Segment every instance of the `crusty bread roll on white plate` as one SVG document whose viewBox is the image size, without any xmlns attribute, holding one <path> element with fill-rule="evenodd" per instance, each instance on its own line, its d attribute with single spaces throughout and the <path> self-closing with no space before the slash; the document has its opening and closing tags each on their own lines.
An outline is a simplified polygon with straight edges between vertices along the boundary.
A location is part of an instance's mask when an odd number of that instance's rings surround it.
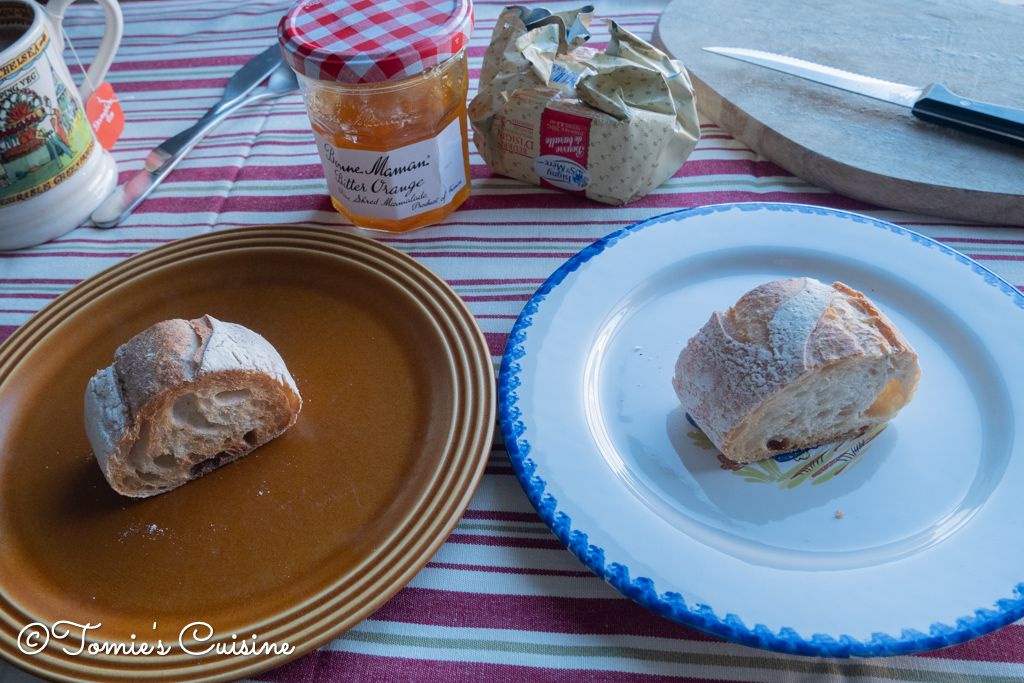
<svg viewBox="0 0 1024 683">
<path fill-rule="evenodd" d="M 220 321 L 208 315 L 192 320 L 173 319 L 160 322 L 136 335 L 116 350 L 113 363 L 92 376 L 85 393 L 85 429 L 101 470 L 114 490 L 126 496 L 142 498 L 166 492 L 241 457 L 286 431 L 296 420 L 303 404 L 297 388 L 280 355 L 266 339 L 241 325 Z"/>
<path fill-rule="evenodd" d="M 688 343 L 677 360 L 673 384 L 684 409 L 726 458 L 738 463 L 748 463 L 784 453 L 862 434 L 872 427 L 887 421 L 912 399 L 920 376 L 916 353 L 892 322 L 863 294 L 837 281 L 829 286 L 811 277 L 771 281 L 746 293 L 725 313 L 718 311 Z"/>
</svg>

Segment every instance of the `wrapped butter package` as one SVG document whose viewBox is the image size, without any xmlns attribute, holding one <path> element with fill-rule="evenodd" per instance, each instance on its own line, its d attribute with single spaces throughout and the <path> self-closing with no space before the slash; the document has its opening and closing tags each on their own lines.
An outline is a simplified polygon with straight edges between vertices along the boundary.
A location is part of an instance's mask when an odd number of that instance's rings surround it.
<svg viewBox="0 0 1024 683">
<path fill-rule="evenodd" d="M 556 188 L 615 206 L 637 200 L 675 174 L 692 151 L 700 135 L 692 85 L 683 65 L 609 20 L 610 40 L 604 52 L 585 46 L 593 7 L 553 14 L 541 8 L 506 7 L 498 19 L 482 67 L 478 92 L 468 108 L 476 147 L 493 172 L 546 187 Z"/>
</svg>

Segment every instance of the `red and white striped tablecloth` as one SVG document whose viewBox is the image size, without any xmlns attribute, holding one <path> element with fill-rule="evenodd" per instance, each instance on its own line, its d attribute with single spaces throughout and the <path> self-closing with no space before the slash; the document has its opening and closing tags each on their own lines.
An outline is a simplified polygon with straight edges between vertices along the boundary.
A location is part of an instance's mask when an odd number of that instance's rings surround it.
<svg viewBox="0 0 1024 683">
<path fill-rule="evenodd" d="M 496 447 L 473 502 L 450 538 L 414 580 L 372 617 L 317 651 L 255 679 L 284 683 L 361 680 L 616 681 L 923 681 L 945 683 L 1024 681 L 1024 626 L 1018 623 L 967 644 L 920 656 L 842 661 L 777 655 L 726 643 L 658 618 L 627 600 L 589 572 L 556 539 L 528 504 L 503 450 Z M 497 359 L 516 315 L 533 291 L 558 265 L 594 239 L 623 226 L 672 209 L 732 201 L 792 201 L 860 211 L 920 231 L 970 255 L 1018 287 L 1024 284 L 1024 232 L 881 210 L 825 191 L 791 176 L 706 121 L 699 146 L 677 175 L 644 199 L 625 207 L 610 207 L 491 175 L 478 155 L 472 155 L 472 197 L 444 224 L 380 240 L 409 254 L 445 278 L 472 308 Z M 84 227 L 37 248 L 0 254 L 0 339 L 57 296 L 81 280 L 132 255 L 169 241 L 224 228 L 257 224 L 342 225 L 331 205 L 302 101 L 295 95 L 244 110 L 216 129 L 120 228 L 105 231 Z M 126 22 L 124 39 L 110 75 L 127 116 L 127 127 L 114 152 L 123 179 L 139 168 L 146 151 L 195 120 L 218 99 L 225 82 L 241 64 L 275 40 L 275 26 L 289 4 L 286 0 L 121 0 Z M 663 2 L 613 0 L 597 7 L 598 16 L 610 17 L 640 36 L 650 37 Z M 87 61 L 97 46 L 103 22 L 98 7 L 87 5 L 71 9 L 65 26 L 82 58 Z M 471 80 L 475 84 L 484 50 L 503 0 L 476 1 L 476 27 L 469 47 Z M 20 672 L 0 663 L 0 683 L 27 679 Z M 608 38 L 603 24 L 595 21 L 595 44 Z M 548 6 L 568 10 L 579 2 L 553 2 Z"/>
</svg>

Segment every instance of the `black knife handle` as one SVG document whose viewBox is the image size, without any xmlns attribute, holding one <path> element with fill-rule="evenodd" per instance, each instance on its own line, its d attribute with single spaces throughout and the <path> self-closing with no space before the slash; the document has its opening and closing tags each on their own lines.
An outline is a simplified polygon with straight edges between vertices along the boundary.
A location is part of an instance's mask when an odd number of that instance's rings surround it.
<svg viewBox="0 0 1024 683">
<path fill-rule="evenodd" d="M 982 102 L 957 95 L 940 84 L 932 84 L 924 93 L 922 97 L 913 104 L 912 113 L 920 119 L 996 139 L 1015 142 L 1024 146 L 1024 110 Z"/>
</svg>

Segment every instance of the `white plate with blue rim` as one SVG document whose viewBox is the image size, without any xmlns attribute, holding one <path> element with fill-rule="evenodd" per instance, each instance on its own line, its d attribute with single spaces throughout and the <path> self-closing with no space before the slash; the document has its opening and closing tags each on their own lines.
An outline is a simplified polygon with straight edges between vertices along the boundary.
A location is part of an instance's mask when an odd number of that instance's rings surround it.
<svg viewBox="0 0 1024 683">
<path fill-rule="evenodd" d="M 789 653 L 837 657 L 895 655 L 941 648 L 976 637 L 1024 617 L 1024 504 L 1024 294 L 976 262 L 936 241 L 900 227 L 856 214 L 793 204 L 731 204 L 684 210 L 643 221 L 599 240 L 569 260 L 544 283 L 524 308 L 506 346 L 499 379 L 499 412 L 510 459 L 528 497 L 555 534 L 584 564 L 627 596 L 659 615 L 739 643 Z M 915 399 L 885 427 L 846 441 L 739 467 L 724 460 L 681 410 L 670 382 L 678 353 L 715 310 L 723 310 L 759 283 L 796 275 L 843 282 L 866 293 L 894 322 L 918 352 L 922 375 Z"/>
</svg>

